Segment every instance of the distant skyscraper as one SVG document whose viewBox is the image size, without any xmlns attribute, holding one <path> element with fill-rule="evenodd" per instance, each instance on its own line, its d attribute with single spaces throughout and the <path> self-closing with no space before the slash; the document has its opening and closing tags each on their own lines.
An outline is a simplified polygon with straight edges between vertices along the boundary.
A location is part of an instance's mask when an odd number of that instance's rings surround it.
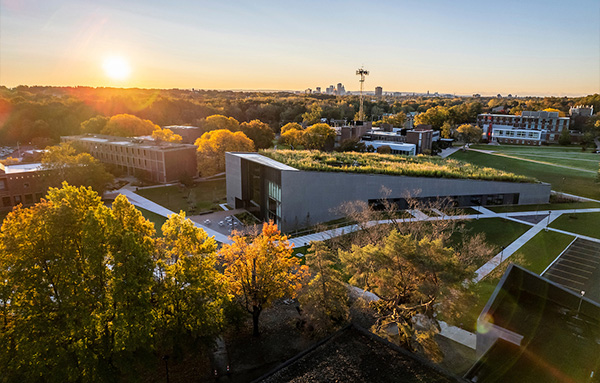
<svg viewBox="0 0 600 383">
<path fill-rule="evenodd" d="M 334 86 L 332 85 L 331 85 L 326 89 L 326 93 L 329 94 L 333 94 L 335 90 Z"/>
<path fill-rule="evenodd" d="M 382 95 L 382 87 L 379 86 L 375 88 L 375 96 L 381 97 Z"/>
<path fill-rule="evenodd" d="M 321 93 L 321 87 L 316 87 L 315 89 L 315 93 Z"/>
<path fill-rule="evenodd" d="M 342 83 L 338 83 L 337 86 L 337 95 L 344 95 L 346 92 L 344 87 Z"/>
</svg>

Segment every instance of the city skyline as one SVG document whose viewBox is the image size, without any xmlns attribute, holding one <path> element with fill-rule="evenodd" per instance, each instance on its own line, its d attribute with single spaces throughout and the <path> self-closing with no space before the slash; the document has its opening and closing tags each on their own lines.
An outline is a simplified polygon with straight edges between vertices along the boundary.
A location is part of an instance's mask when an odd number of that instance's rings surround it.
<svg viewBox="0 0 600 383">
<path fill-rule="evenodd" d="M 380 85 L 384 92 L 431 93 L 466 95 L 475 93 L 492 96 L 496 94 L 578 96 L 600 92 L 600 3 L 590 0 L 565 3 L 556 1 L 503 2 L 502 6 L 471 1 L 452 3 L 433 1 L 426 4 L 381 1 L 370 3 L 336 1 L 281 4 L 273 1 L 215 3 L 178 1 L 167 6 L 158 1 L 140 2 L 55 0 L 46 2 L 2 0 L 0 7 L 0 85 L 99 86 L 111 87 L 284 90 L 301 90 L 344 83 L 348 92 L 358 91 L 357 68 L 363 66 L 371 72 L 364 86 L 370 92 Z"/>
</svg>

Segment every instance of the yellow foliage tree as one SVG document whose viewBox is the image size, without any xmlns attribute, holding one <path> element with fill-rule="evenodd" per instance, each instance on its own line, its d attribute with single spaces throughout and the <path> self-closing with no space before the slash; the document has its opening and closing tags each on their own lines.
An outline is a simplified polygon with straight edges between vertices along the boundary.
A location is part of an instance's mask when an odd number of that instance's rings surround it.
<svg viewBox="0 0 600 383">
<path fill-rule="evenodd" d="M 161 129 L 160 128 L 155 130 L 152 133 L 152 137 L 155 141 L 160 142 L 181 143 L 182 139 L 181 135 L 174 134 L 173 131 L 167 128 Z"/>
<path fill-rule="evenodd" d="M 259 336 L 259 317 L 263 309 L 269 307 L 274 300 L 287 296 L 294 297 L 307 273 L 307 266 L 301 266 L 297 258 L 292 255 L 292 248 L 289 243 L 286 236 L 282 235 L 274 223 L 270 222 L 263 225 L 262 232 L 252 240 L 247 237 L 239 235 L 232 235 L 232 244 L 224 245 L 220 253 L 225 268 L 224 275 L 228 282 L 231 293 L 238 298 L 241 304 L 253 316 L 253 336 Z"/>
<path fill-rule="evenodd" d="M 127 114 L 120 114 L 111 117 L 102 130 L 102 134 L 117 136 L 127 137 L 149 135 L 155 130 L 160 129 L 160 127 L 149 120 L 145 120 L 141 119 L 136 116 Z"/>
<path fill-rule="evenodd" d="M 284 145 L 291 145 L 289 146 L 295 147 L 302 144 L 303 142 L 303 138 L 304 132 L 303 130 L 299 130 L 291 129 L 293 130 L 288 130 L 284 132 L 280 135 L 279 143 L 280 143 Z"/>
<path fill-rule="evenodd" d="M 557 112 L 559 113 L 559 117 L 565 117 L 566 115 L 565 113 L 557 109 L 553 108 L 547 108 L 542 111 L 551 112 Z"/>
<path fill-rule="evenodd" d="M 243 152 L 254 151 L 254 144 L 243 132 L 232 132 L 228 130 L 222 129 L 204 133 L 195 143 L 197 147 L 198 163 L 198 168 L 202 176 L 207 176 L 216 174 L 225 171 L 225 152 L 230 151 L 241 151 Z"/>
<path fill-rule="evenodd" d="M 221 115 L 211 115 L 206 118 L 201 127 L 206 131 L 219 130 L 225 129 L 234 132 L 240 130 L 240 124 L 236 119 L 232 117 L 228 117 Z"/>
</svg>

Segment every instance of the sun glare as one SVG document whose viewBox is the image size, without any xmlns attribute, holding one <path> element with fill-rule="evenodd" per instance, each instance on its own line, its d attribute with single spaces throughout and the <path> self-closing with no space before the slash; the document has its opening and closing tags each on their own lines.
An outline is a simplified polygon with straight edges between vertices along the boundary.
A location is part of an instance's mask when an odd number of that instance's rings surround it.
<svg viewBox="0 0 600 383">
<path fill-rule="evenodd" d="M 124 80 L 128 78 L 131 72 L 131 69 L 127 61 L 121 57 L 116 56 L 112 56 L 105 59 L 103 65 L 104 70 L 106 75 L 110 78 L 114 80 Z"/>
</svg>

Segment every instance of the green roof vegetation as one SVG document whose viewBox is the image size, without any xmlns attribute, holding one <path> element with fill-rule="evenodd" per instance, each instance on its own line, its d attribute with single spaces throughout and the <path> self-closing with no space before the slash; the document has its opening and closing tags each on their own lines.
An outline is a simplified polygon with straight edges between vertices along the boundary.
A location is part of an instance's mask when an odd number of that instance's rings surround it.
<svg viewBox="0 0 600 383">
<path fill-rule="evenodd" d="M 533 178 L 487 167 L 481 167 L 457 160 L 425 156 L 407 156 L 373 153 L 339 152 L 329 152 L 301 150 L 270 150 L 260 151 L 261 154 L 300 170 L 328 172 L 346 172 L 423 177 L 432 177 L 455 178 L 513 182 L 538 182 Z"/>
</svg>

